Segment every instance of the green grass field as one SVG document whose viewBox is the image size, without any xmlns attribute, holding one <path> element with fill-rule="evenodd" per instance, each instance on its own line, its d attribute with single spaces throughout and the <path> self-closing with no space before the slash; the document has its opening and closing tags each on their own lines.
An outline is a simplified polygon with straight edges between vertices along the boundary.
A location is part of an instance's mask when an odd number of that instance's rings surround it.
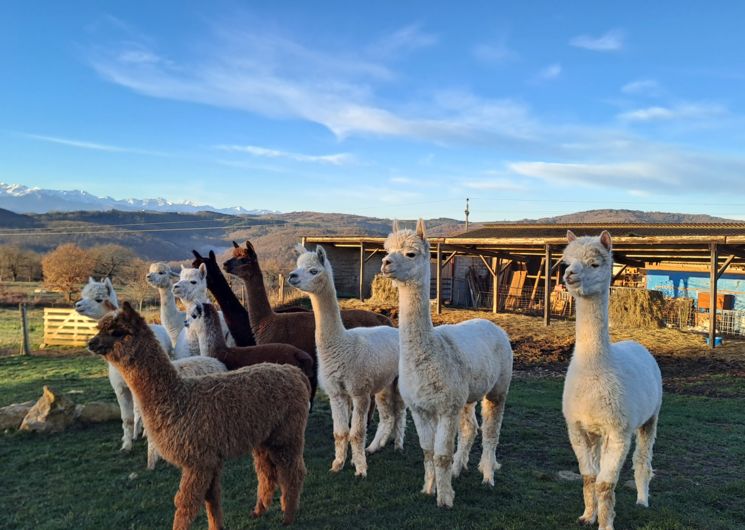
<svg viewBox="0 0 745 530">
<path fill-rule="evenodd" d="M 410 418 L 404 454 L 388 449 L 370 457 L 368 478 L 356 479 L 348 466 L 337 476 L 328 471 L 333 453 L 330 412 L 326 401 L 320 399 L 309 420 L 305 453 L 308 472 L 296 528 L 489 528 L 532 529 L 573 528 L 582 509 L 581 483 L 555 480 L 556 471 L 577 469 L 567 438 L 560 409 L 562 382 L 561 378 L 522 376 L 513 381 L 497 456 L 504 467 L 497 474 L 495 488 L 484 487 L 473 465 L 481 450 L 477 441 L 471 454 L 472 469 L 454 481 L 456 498 L 454 510 L 437 509 L 434 500 L 419 493 L 422 480 L 421 454 Z M 0 499 L 0 528 L 47 529 L 149 529 L 169 527 L 173 512 L 172 499 L 178 485 L 179 471 L 162 462 L 154 472 L 145 471 L 145 442 L 139 441 L 131 455 L 119 453 L 121 430 L 116 422 L 44 436 L 9 431 L 0 436 L 0 459 L 3 471 Z M 652 481 L 650 509 L 635 506 L 635 492 L 622 484 L 633 477 L 628 461 L 617 490 L 617 528 L 675 529 L 682 528 L 719 529 L 745 528 L 745 397 L 739 391 L 735 397 L 715 398 L 688 394 L 683 387 L 665 396 L 654 461 L 657 477 Z M 77 401 L 100 399 L 114 400 L 103 360 L 91 356 L 43 357 L 0 357 L 0 406 L 37 397 L 43 384 L 50 383 Z M 254 500 L 256 482 L 250 459 L 229 462 L 222 482 L 226 528 L 277 528 L 281 520 L 277 502 L 264 518 L 254 522 L 249 516 Z M 733 388 L 743 388 L 724 374 L 716 380 Z M 194 528 L 207 528 L 202 514 Z"/>
</svg>

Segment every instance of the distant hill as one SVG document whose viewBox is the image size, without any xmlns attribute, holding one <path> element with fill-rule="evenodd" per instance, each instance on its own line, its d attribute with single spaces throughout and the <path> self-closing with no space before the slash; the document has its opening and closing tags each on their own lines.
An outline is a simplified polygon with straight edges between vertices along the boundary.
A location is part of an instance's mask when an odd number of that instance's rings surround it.
<svg viewBox="0 0 745 530">
<path fill-rule="evenodd" d="M 547 223 L 551 224 L 574 223 L 601 223 L 605 222 L 612 223 L 702 223 L 735 222 L 735 220 L 701 214 L 689 214 L 662 212 L 651 212 L 623 209 L 603 209 L 601 210 L 591 210 L 558 216 L 535 219 L 529 219 L 518 221 L 522 223 Z"/>
<path fill-rule="evenodd" d="M 198 204 L 192 201 L 174 202 L 162 198 L 152 199 L 129 199 L 119 200 L 108 197 L 99 197 L 84 191 L 74 190 L 57 190 L 33 188 L 17 184 L 10 184 L 0 183 L 0 207 L 20 213 L 35 213 L 107 210 L 170 212 L 193 213 L 203 211 L 210 211 L 233 215 L 273 213 L 269 210 L 248 210 L 242 207 L 222 208 L 216 208 L 210 205 Z"/>
</svg>

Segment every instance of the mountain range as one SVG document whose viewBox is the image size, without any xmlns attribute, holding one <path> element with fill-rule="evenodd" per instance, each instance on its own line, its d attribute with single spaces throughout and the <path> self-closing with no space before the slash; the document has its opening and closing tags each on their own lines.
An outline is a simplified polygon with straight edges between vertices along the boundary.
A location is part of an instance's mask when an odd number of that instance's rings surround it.
<svg viewBox="0 0 745 530">
<path fill-rule="evenodd" d="M 37 213 L 102 210 L 140 211 L 192 213 L 203 211 L 207 211 L 233 215 L 249 214 L 258 215 L 277 212 L 259 209 L 251 210 L 239 206 L 228 208 L 217 208 L 210 205 L 196 203 L 192 201 L 173 202 L 162 198 L 148 199 L 115 199 L 111 197 L 100 197 L 84 191 L 76 190 L 56 190 L 13 184 L 0 183 L 0 207 L 18 213 Z"/>
</svg>

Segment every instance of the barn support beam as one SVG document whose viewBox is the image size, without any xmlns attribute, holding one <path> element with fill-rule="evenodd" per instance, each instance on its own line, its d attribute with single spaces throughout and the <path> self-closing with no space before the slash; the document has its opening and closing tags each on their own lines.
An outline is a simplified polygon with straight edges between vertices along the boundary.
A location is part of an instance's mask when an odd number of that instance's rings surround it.
<svg viewBox="0 0 745 530">
<path fill-rule="evenodd" d="M 545 253 L 544 264 L 545 268 L 544 279 L 544 326 L 550 326 L 551 310 L 550 304 L 551 284 L 552 268 L 551 264 L 552 260 L 552 250 L 550 245 L 545 245 Z"/>
<path fill-rule="evenodd" d="M 721 277 L 725 272 L 731 263 L 732 263 L 736 256 L 734 255 L 730 255 L 725 261 L 719 269 L 718 269 L 716 277 L 718 281 Z"/>
<path fill-rule="evenodd" d="M 500 258 L 491 258 L 491 263 L 493 268 L 495 272 L 492 275 L 492 312 L 496 314 L 499 312 L 499 280 L 500 262 Z"/>
<path fill-rule="evenodd" d="M 710 299 L 709 304 L 710 308 L 709 327 L 709 345 L 712 350 L 715 348 L 716 325 L 717 305 L 718 253 L 717 243 L 711 242 L 710 246 Z"/>
<path fill-rule="evenodd" d="M 442 253 L 441 244 L 437 242 L 436 253 L 436 314 L 441 315 L 441 283 Z"/>
<path fill-rule="evenodd" d="M 623 264 L 623 267 L 613 276 L 611 281 L 611 285 L 613 285 L 618 278 L 620 278 L 620 277 L 627 268 L 628 266 L 627 264 Z"/>
<path fill-rule="evenodd" d="M 360 245 L 359 262 L 359 300 L 362 301 L 364 300 L 364 286 L 365 264 L 365 243 L 361 241 Z"/>
</svg>

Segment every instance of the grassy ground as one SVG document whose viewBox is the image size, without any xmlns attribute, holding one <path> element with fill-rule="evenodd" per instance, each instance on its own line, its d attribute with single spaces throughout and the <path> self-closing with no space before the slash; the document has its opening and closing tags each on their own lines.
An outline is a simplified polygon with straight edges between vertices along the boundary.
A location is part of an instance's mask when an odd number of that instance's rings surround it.
<svg viewBox="0 0 745 530">
<path fill-rule="evenodd" d="M 532 529 L 572 528 L 581 508 L 581 483 L 555 480 L 557 470 L 576 470 L 576 462 L 568 442 L 560 410 L 562 378 L 519 373 L 511 388 L 498 455 L 504 469 L 497 473 L 495 488 L 484 487 L 473 465 L 481 451 L 477 442 L 471 457 L 472 469 L 455 481 L 456 499 L 454 510 L 437 510 L 434 500 L 419 493 L 422 479 L 421 454 L 410 418 L 404 454 L 387 449 L 369 458 L 369 476 L 358 480 L 348 466 L 338 476 L 328 473 L 333 451 L 329 404 L 321 399 L 310 417 L 305 451 L 308 474 L 296 528 L 489 528 Z M 162 462 L 154 473 L 145 471 L 145 443 L 138 442 L 132 454 L 119 453 L 121 426 L 116 422 L 45 436 L 13 432 L 0 433 L 0 461 L 3 469 L 0 528 L 49 529 L 78 528 L 163 528 L 169 526 L 173 512 L 172 499 L 178 484 L 178 471 Z M 627 462 L 617 492 L 617 528 L 673 529 L 684 528 L 718 529 L 745 528 L 745 392 L 740 378 L 720 372 L 707 379 L 680 379 L 665 396 L 654 460 L 657 476 L 651 484 L 651 509 L 635 507 L 635 492 L 622 485 L 633 477 Z M 114 398 L 105 375 L 105 362 L 92 356 L 0 358 L 0 406 L 38 396 L 42 384 L 50 382 L 79 401 Z M 226 528 L 264 528 L 281 524 L 277 504 L 262 520 L 254 521 L 248 516 L 254 502 L 255 478 L 249 459 L 229 463 L 222 483 Z M 720 385 L 728 390 L 712 397 L 701 391 L 701 386 Z M 202 514 L 194 528 L 207 527 Z"/>
</svg>

